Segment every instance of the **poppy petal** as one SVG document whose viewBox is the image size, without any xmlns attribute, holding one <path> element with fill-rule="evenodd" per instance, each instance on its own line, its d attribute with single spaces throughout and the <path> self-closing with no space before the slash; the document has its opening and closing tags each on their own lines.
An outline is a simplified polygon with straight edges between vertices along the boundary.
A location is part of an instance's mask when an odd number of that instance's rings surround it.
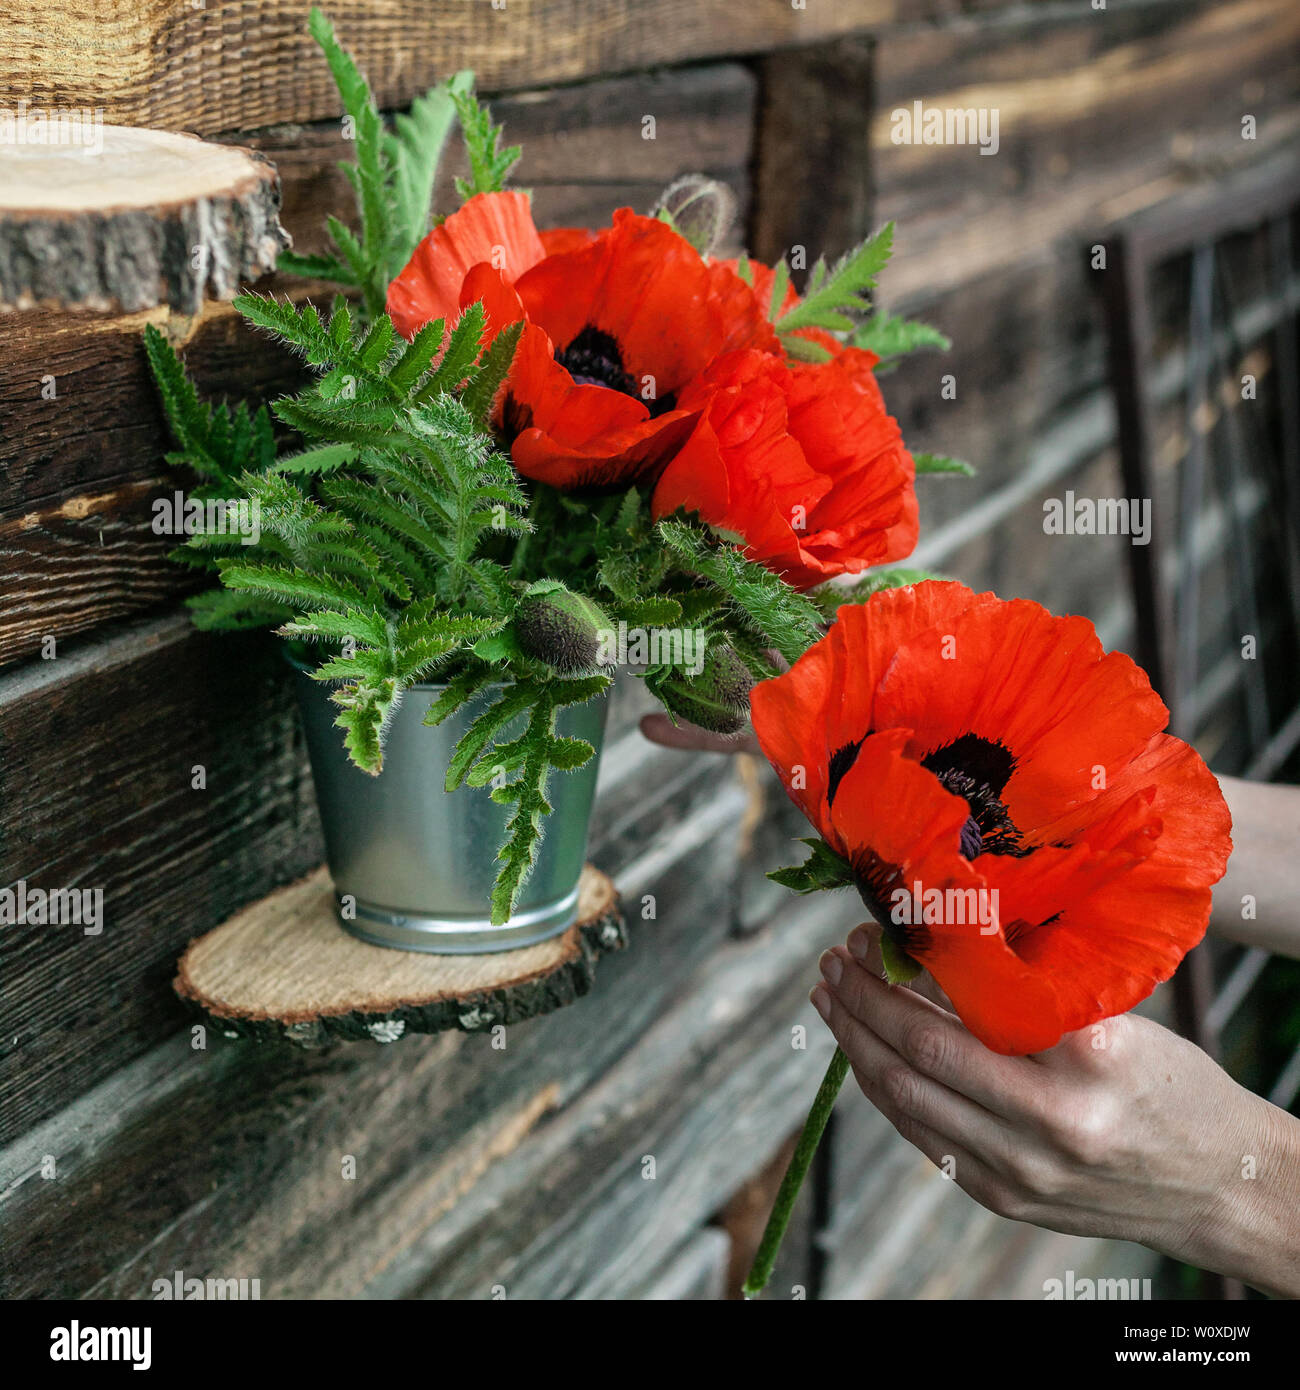
<svg viewBox="0 0 1300 1390">
<path fill-rule="evenodd" d="M 908 726 L 917 732 L 912 754 L 920 758 L 970 735 L 1000 744 L 1011 752 L 1014 767 L 1000 795 L 1017 827 L 1028 834 L 1074 803 L 1091 800 L 1101 775 L 1113 779 L 1169 717 L 1144 672 L 1123 653 L 1105 654 L 1089 621 L 1076 617 L 1056 618 L 1035 602 L 1020 599 L 970 607 L 947 625 L 916 636 L 898 654 L 878 693 L 877 717 L 881 726 Z"/>
<path fill-rule="evenodd" d="M 409 339 L 425 324 L 440 316 L 452 324 L 462 304 L 461 289 L 470 268 L 485 261 L 500 272 L 507 284 L 514 281 L 542 259 L 546 252 L 533 222 L 528 196 L 520 191 L 477 194 L 422 239 L 405 268 L 389 287 L 386 309 L 399 333 Z"/>
<path fill-rule="evenodd" d="M 941 622 L 948 624 L 974 603 L 997 603 L 991 594 L 977 595 L 961 583 L 935 581 L 883 591 L 873 596 L 869 605 L 845 605 L 827 635 L 803 654 L 785 674 L 756 684 L 751 693 L 752 726 L 765 755 L 777 770 L 792 798 L 818 827 L 830 775 L 830 760 L 842 750 L 857 748 L 874 729 L 874 693 L 901 644 Z"/>
<path fill-rule="evenodd" d="M 539 261 L 516 285 L 531 320 L 545 329 L 559 350 L 567 347 L 586 328 L 597 330 L 617 343 L 624 369 L 636 379 L 653 376 L 658 397 L 673 393 L 702 372 L 719 353 L 723 337 L 720 311 L 711 294 L 710 274 L 698 251 L 664 223 L 621 208 L 614 216 L 612 227 L 584 245 Z"/>
</svg>

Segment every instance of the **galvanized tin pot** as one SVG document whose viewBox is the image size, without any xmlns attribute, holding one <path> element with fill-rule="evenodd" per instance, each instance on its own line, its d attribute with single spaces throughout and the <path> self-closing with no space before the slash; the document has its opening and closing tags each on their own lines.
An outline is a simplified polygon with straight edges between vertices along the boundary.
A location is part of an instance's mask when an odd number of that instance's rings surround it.
<svg viewBox="0 0 1300 1390">
<path fill-rule="evenodd" d="M 341 924 L 352 934 L 375 945 L 440 954 L 470 954 L 519 948 L 559 934 L 574 921 L 607 711 L 607 698 L 559 711 L 556 731 L 590 741 L 597 755 L 576 772 L 551 774 L 547 795 L 552 807 L 534 869 L 519 895 L 515 912 L 504 926 L 490 922 L 490 897 L 499 864 L 496 858 L 512 808 L 492 802 L 488 787 L 444 791 L 444 778 L 454 746 L 494 695 L 489 687 L 437 727 L 425 727 L 422 720 L 441 687 L 421 684 L 408 691 L 389 724 L 382 774 L 374 777 L 357 769 L 348 758 L 328 686 L 314 680 L 295 661 L 297 689 Z M 522 732 L 522 721 L 497 735 L 502 741 Z"/>
</svg>

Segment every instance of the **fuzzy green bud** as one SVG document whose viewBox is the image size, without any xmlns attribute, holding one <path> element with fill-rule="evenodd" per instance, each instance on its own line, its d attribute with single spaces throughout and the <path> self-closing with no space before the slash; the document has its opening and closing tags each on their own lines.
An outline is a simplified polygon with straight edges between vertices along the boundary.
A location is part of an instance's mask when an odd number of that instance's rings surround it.
<svg viewBox="0 0 1300 1390">
<path fill-rule="evenodd" d="M 663 191 L 653 214 L 666 221 L 704 256 L 709 255 L 725 236 L 735 216 L 736 204 L 735 196 L 727 186 L 700 174 L 682 176 Z"/>
<path fill-rule="evenodd" d="M 740 732 L 746 725 L 749 714 L 749 694 L 754 682 L 753 676 L 734 649 L 726 642 L 713 642 L 707 647 L 700 672 L 696 675 L 678 671 L 657 686 L 657 694 L 670 712 L 706 730 L 727 734 Z"/>
<path fill-rule="evenodd" d="M 544 663 L 562 675 L 577 675 L 594 670 L 601 664 L 602 634 L 610 631 L 610 620 L 596 603 L 554 581 L 540 581 L 521 598 L 515 610 L 513 628 L 520 648 L 526 655 Z"/>
</svg>

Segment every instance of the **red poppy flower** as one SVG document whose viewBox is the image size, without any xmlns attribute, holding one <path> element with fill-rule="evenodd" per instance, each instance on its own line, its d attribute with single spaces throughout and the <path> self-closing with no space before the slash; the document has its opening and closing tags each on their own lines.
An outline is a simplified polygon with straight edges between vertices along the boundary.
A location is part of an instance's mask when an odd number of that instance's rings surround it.
<svg viewBox="0 0 1300 1390">
<path fill-rule="evenodd" d="M 483 300 L 492 332 L 521 318 L 527 321 L 502 397 L 501 422 L 520 472 L 562 488 L 626 483 L 654 477 L 684 442 L 699 415 L 699 405 L 682 409 L 676 397 L 722 352 L 742 346 L 777 351 L 777 339 L 748 286 L 723 266 L 707 264 L 693 247 L 663 222 L 624 210 L 615 213 L 612 227 L 594 234 L 573 227 L 538 235 L 523 193 L 478 194 L 429 234 L 389 290 L 388 308 L 396 326 L 408 338 L 433 316 L 452 318 L 470 302 Z"/>
<path fill-rule="evenodd" d="M 910 554 L 917 541 L 918 523 L 913 464 L 896 421 L 888 415 L 874 373 L 875 355 L 858 349 L 841 349 L 829 363 L 787 365 L 781 358 L 750 349 L 726 354 L 681 395 L 679 404 L 702 412 L 695 431 L 661 476 L 652 498 L 656 518 L 684 508 L 745 547 L 746 554 L 801 589 Z"/>
<path fill-rule="evenodd" d="M 865 605 L 844 607 L 829 634 L 782 676 L 756 686 L 751 699 L 754 731 L 792 796 L 831 848 L 850 862 L 859 893 L 894 945 L 928 968 L 970 1030 L 994 1051 L 1019 1055 L 1050 1048 L 1065 1034 L 1131 1008 L 1167 977 L 1205 932 L 1213 885 L 1223 874 L 1231 847 L 1229 815 L 1216 781 L 1192 748 L 1162 732 L 1168 713 L 1141 670 L 1123 653 L 1104 654 L 1090 623 L 1079 617 L 1056 618 L 1035 603 L 974 594 L 959 583 L 929 583 L 875 594 Z"/>
</svg>

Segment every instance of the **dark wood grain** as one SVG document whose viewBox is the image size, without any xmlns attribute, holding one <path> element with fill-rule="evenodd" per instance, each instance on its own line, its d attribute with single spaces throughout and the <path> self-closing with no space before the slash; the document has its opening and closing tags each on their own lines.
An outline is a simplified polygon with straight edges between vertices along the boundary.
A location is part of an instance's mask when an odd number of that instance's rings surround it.
<svg viewBox="0 0 1300 1390">
<path fill-rule="evenodd" d="M 29 663 L 0 677 L 0 883 L 102 889 L 106 921 L 101 935 L 84 937 L 75 927 L 0 927 L 0 1142 L 14 1136 L 182 1025 L 185 1016 L 169 985 L 184 944 L 274 888 L 298 878 L 323 858 L 316 805 L 286 663 L 271 637 L 195 634 L 180 614 L 155 624 L 138 624 L 106 641 L 77 645 L 55 661 Z M 692 759 L 647 745 L 634 727 L 649 698 L 636 681 L 615 693 L 608 729 L 609 761 L 593 823 L 590 854 L 613 873 L 632 863 L 646 865 L 619 875 L 630 921 L 641 920 L 643 894 L 659 892 L 657 877 L 672 868 L 645 858 L 655 834 L 671 836 L 703 808 L 696 834 L 717 836 L 736 812 L 714 807 L 718 758 Z M 206 790 L 190 788 L 196 764 L 206 769 Z"/>
<path fill-rule="evenodd" d="M 715 777 L 707 802 L 665 834 L 645 841 L 641 860 L 621 873 L 634 948 L 604 962 L 598 990 L 566 1011 L 507 1029 L 503 1050 L 487 1034 L 413 1038 L 393 1047 L 362 1046 L 312 1052 L 229 1042 L 209 1030 L 206 1049 L 194 1050 L 186 1033 L 128 1067 L 47 1128 L 5 1151 L 0 1167 L 12 1178 L 0 1203 L 0 1261 L 13 1291 L 143 1297 L 157 1270 L 236 1267 L 263 1279 L 264 1296 L 343 1294 L 408 1269 L 409 1247 L 516 1146 L 543 1117 L 572 1100 L 619 1059 L 706 966 L 726 934 L 726 886 L 708 873 L 723 854 L 743 796 L 734 789 L 718 797 Z M 64 1155 L 62 1181 L 19 1181 L 29 1161 L 50 1150 Z M 357 1158 L 357 1182 L 339 1176 L 344 1153 Z M 654 919 L 641 918 L 643 894 L 654 893 Z M 537 1224 L 556 1217 L 555 1208 L 529 1216 Z"/>
<path fill-rule="evenodd" d="M 872 43 L 864 38 L 848 38 L 832 44 L 765 57 L 759 62 L 760 98 L 755 183 L 756 215 L 751 236 L 753 254 L 769 264 L 784 256 L 794 268 L 793 279 L 800 287 L 817 257 L 825 252 L 830 260 L 859 243 L 871 229 Z"/>
<path fill-rule="evenodd" d="M 298 877 L 321 858 L 316 809 L 286 670 L 269 638 L 201 637 L 181 615 L 14 670 L 0 679 L 0 884 L 97 889 L 103 892 L 103 932 L 87 937 L 76 926 L 6 926 L 0 930 L 0 958 L 5 986 L 0 1012 L 0 1129 L 8 1138 L 179 1026 L 178 1005 L 167 996 L 174 960 L 182 943 L 275 886 Z M 196 766 L 204 769 L 205 788 L 194 788 Z"/>
</svg>

